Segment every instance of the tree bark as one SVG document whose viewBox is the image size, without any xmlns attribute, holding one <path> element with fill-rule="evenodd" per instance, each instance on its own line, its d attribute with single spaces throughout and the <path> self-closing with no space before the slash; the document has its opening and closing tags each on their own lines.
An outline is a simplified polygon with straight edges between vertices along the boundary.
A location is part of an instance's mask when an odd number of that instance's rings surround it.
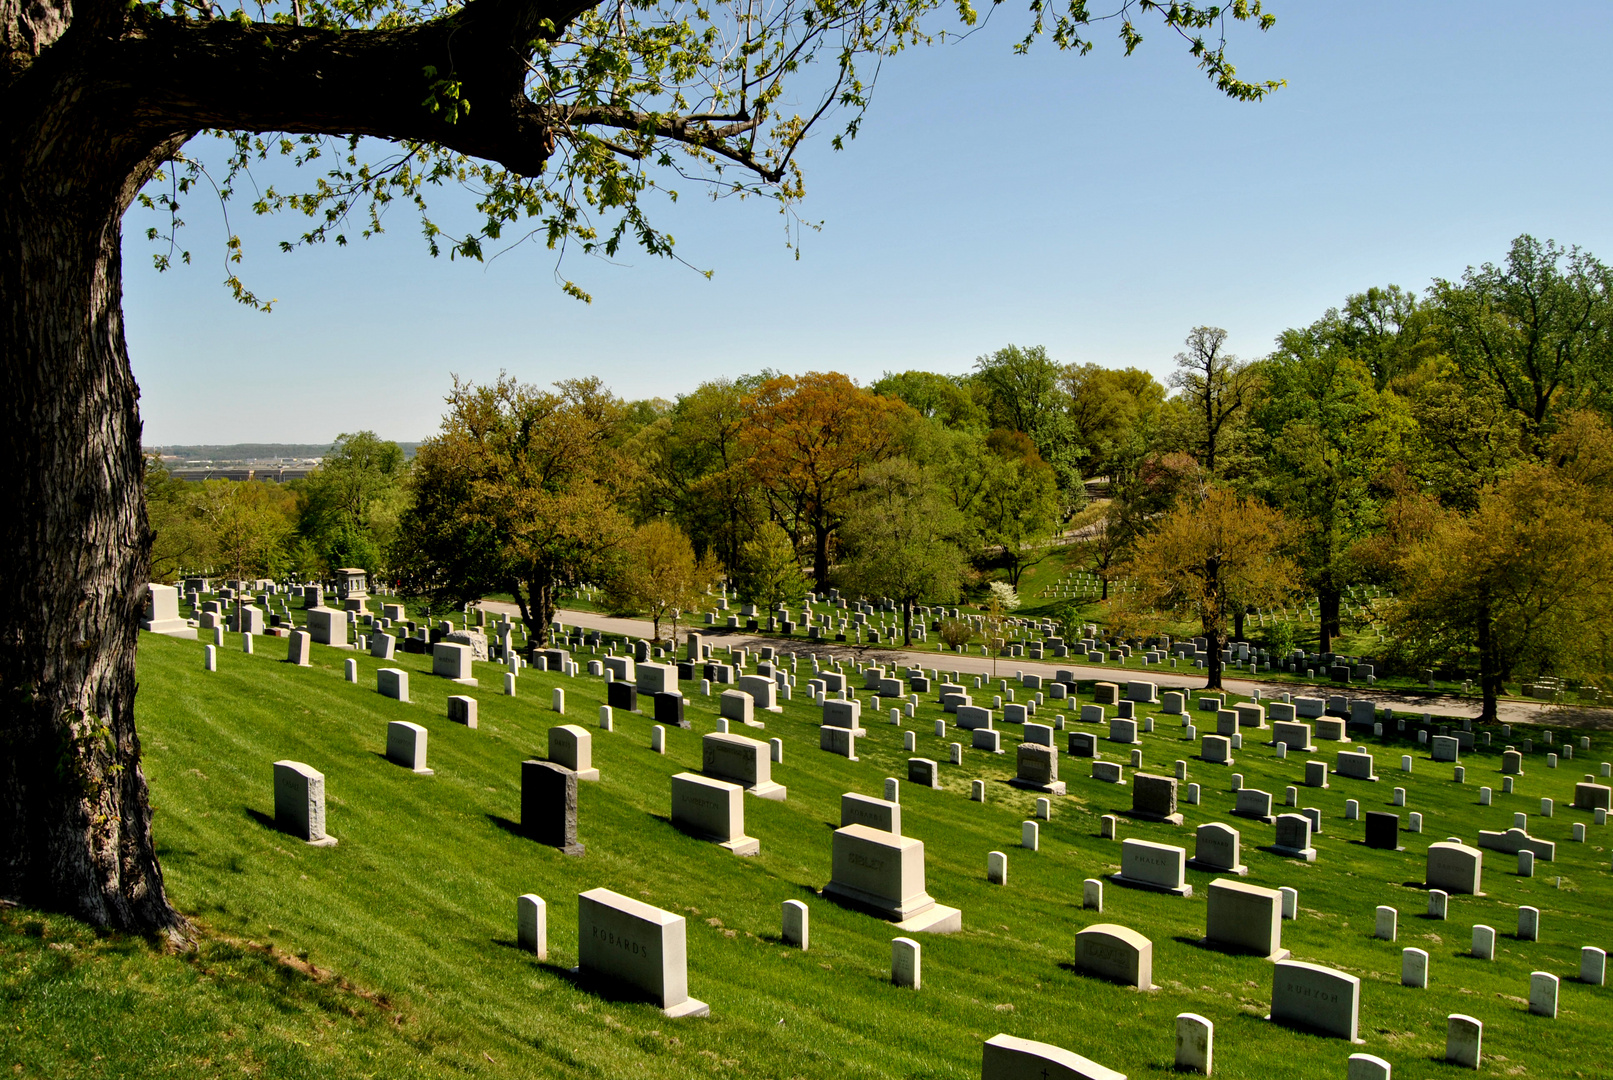
<svg viewBox="0 0 1613 1080">
<path fill-rule="evenodd" d="M 1498 699 L 1502 690 L 1502 674 L 1498 660 L 1494 631 L 1489 603 L 1485 603 L 1480 609 L 1477 628 L 1477 641 L 1480 665 L 1480 684 L 1482 703 L 1480 720 L 1494 722 L 1498 717 Z"/>
<path fill-rule="evenodd" d="M 1205 562 L 1206 602 L 1205 610 L 1210 613 L 1201 621 L 1208 644 L 1207 678 L 1206 689 L 1217 690 L 1222 689 L 1222 641 L 1224 637 L 1224 613 L 1220 592 L 1219 559 L 1213 556 Z"/>
<path fill-rule="evenodd" d="M 1341 594 L 1339 588 L 1332 586 L 1324 586 L 1318 589 L 1318 631 L 1319 637 L 1318 652 L 1326 654 L 1332 651 L 1331 647 L 1334 640 L 1341 633 Z"/>
<path fill-rule="evenodd" d="M 814 578 L 817 591 L 822 592 L 827 591 L 829 567 L 828 546 L 829 530 L 828 523 L 819 516 L 815 516 L 813 523 L 814 539 Z"/>
<path fill-rule="evenodd" d="M 134 719 L 136 649 L 152 540 L 144 508 L 138 391 L 130 369 L 121 314 L 121 218 L 129 200 L 174 146 L 162 143 L 137 156 L 113 131 L 89 129 L 66 103 L 30 118 L 9 117 L 0 178 L 0 405 L 7 466 L 0 474 L 0 499 L 7 508 L 0 532 L 0 772 L 0 896 L 73 915 L 100 926 L 161 932 L 183 940 L 188 926 L 167 900 L 152 838 L 152 818 Z M 80 87 L 65 79 L 64 98 Z"/>
<path fill-rule="evenodd" d="M 552 582 L 542 577 L 529 583 L 528 591 L 532 601 L 532 617 L 528 619 L 529 629 L 529 649 L 546 648 L 550 645 L 550 625 L 554 618 L 555 608 L 553 587 Z"/>
</svg>

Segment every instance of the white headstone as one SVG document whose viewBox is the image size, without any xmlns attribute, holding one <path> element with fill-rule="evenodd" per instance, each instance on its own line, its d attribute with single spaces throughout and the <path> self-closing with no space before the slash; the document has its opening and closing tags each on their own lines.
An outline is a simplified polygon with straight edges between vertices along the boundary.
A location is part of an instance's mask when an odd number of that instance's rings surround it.
<svg viewBox="0 0 1613 1080">
<path fill-rule="evenodd" d="M 1402 950 L 1402 986 L 1427 989 L 1429 969 L 1429 955 L 1425 950 L 1409 947 Z"/>
<path fill-rule="evenodd" d="M 1212 1075 L 1214 1024 L 1200 1014 L 1182 1013 L 1176 1016 L 1175 1059 L 1175 1070 L 1205 1075 Z"/>
<path fill-rule="evenodd" d="M 1483 1023 L 1470 1015 L 1452 1014 L 1447 1017 L 1447 1041 L 1445 1057 L 1446 1062 L 1475 1070 L 1480 1068 L 1482 1059 L 1482 1041 Z"/>
<path fill-rule="evenodd" d="M 783 902 L 781 936 L 785 944 L 799 947 L 803 952 L 809 949 L 809 909 L 804 902 L 797 900 L 788 900 Z"/>
<path fill-rule="evenodd" d="M 517 944 L 520 949 L 534 954 L 538 960 L 547 960 L 547 931 L 546 902 L 535 894 L 522 894 L 517 901 Z"/>
</svg>

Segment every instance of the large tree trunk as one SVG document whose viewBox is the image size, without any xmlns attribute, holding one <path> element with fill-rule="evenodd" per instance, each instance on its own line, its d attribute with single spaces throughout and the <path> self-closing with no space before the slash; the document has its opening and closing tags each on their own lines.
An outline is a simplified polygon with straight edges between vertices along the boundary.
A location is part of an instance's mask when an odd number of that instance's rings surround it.
<svg viewBox="0 0 1613 1080">
<path fill-rule="evenodd" d="M 1204 579 L 1207 584 L 1206 611 L 1215 613 L 1201 619 L 1201 625 L 1208 642 L 1207 681 L 1205 689 L 1218 690 L 1222 688 L 1222 644 L 1224 637 L 1225 615 L 1219 592 L 1220 583 L 1219 559 L 1213 556 L 1205 561 Z"/>
<path fill-rule="evenodd" d="M 546 575 L 529 583 L 528 591 L 532 602 L 531 616 L 528 620 L 529 650 L 548 647 L 550 643 L 550 626 L 555 616 L 555 607 L 553 585 Z"/>
<path fill-rule="evenodd" d="M 1477 639 L 1480 664 L 1480 685 L 1482 701 L 1481 720 L 1492 722 L 1498 719 L 1498 699 L 1503 689 L 1502 673 L 1489 606 L 1487 602 L 1481 609 L 1478 620 Z"/>
<path fill-rule="evenodd" d="M 0 740 L 0 893 L 24 903 L 70 913 L 99 926 L 160 931 L 182 938 L 187 924 L 168 902 L 153 845 L 151 813 L 134 721 L 136 647 L 151 545 L 143 495 L 138 391 L 130 370 L 121 315 L 120 226 L 123 210 L 168 148 L 120 162 L 117 137 L 106 131 L 83 130 L 83 110 L 63 104 L 51 115 L 7 119 L 6 153 L 0 166 L 0 399 L 6 466 L 0 473 L 0 500 L 7 509 L 0 533 Z"/>
<path fill-rule="evenodd" d="M 829 564 L 828 548 L 829 528 L 827 521 L 815 520 L 813 524 L 814 538 L 814 578 L 817 591 L 821 593 L 826 592 L 828 586 Z"/>
<path fill-rule="evenodd" d="M 1319 638 L 1318 653 L 1329 653 L 1334 639 L 1339 636 L 1341 629 L 1341 594 L 1338 588 L 1331 586 L 1324 586 L 1318 589 L 1318 606 L 1319 610 L 1318 631 Z"/>
</svg>

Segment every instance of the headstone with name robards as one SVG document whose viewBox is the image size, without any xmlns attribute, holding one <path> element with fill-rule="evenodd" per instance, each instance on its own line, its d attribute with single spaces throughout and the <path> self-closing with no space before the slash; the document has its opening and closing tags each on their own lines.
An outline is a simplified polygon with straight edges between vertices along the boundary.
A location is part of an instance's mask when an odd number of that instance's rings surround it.
<svg viewBox="0 0 1613 1080">
<path fill-rule="evenodd" d="M 709 1006 L 688 995 L 686 919 L 604 888 L 596 888 L 578 895 L 578 974 L 585 977 L 599 977 L 646 995 L 669 1018 L 709 1016 Z"/>
</svg>

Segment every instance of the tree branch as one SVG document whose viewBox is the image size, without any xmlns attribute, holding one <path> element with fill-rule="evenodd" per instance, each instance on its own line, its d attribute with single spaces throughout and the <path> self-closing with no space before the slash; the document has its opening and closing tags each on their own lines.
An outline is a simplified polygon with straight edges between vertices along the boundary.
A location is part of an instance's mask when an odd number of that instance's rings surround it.
<svg viewBox="0 0 1613 1080">
<path fill-rule="evenodd" d="M 387 140 L 432 142 L 528 176 L 539 174 L 555 149 L 552 122 L 524 92 L 531 42 L 554 37 L 598 0 L 474 0 L 464 8 L 422 25 L 394 30 L 339 30 L 217 20 L 205 23 L 132 11 L 118 34 L 90 42 L 73 57 L 87 92 L 83 104 L 122 124 L 123 137 L 145 144 L 212 128 L 241 131 L 370 136 Z M 60 89 L 59 72 L 41 72 L 37 62 L 21 82 L 37 81 L 36 94 Z M 437 94 L 447 94 L 446 107 L 430 107 Z"/>
</svg>

